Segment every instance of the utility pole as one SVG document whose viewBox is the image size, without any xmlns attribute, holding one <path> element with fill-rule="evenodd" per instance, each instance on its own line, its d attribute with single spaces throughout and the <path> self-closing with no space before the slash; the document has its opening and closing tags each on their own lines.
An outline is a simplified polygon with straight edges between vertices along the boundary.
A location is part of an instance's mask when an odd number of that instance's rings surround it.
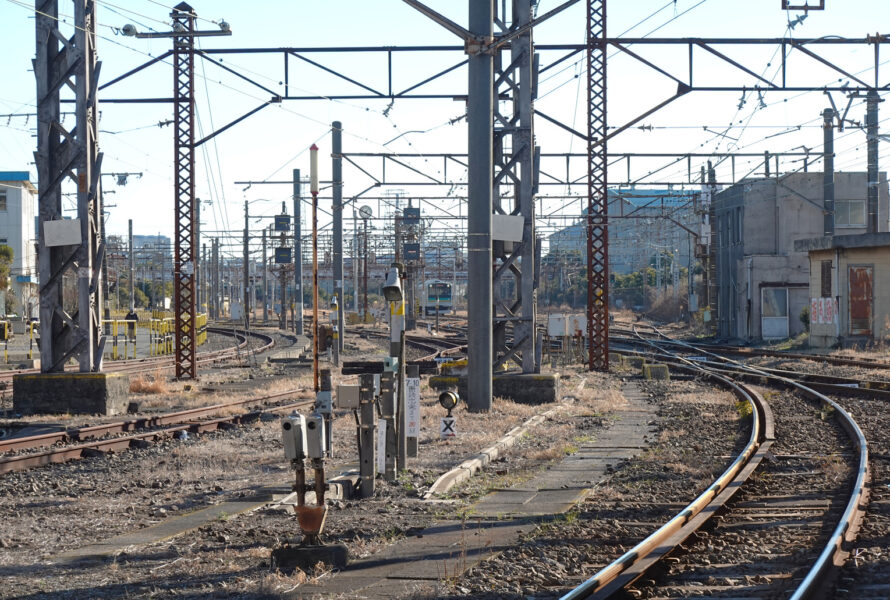
<svg viewBox="0 0 890 600">
<path fill-rule="evenodd" d="M 338 351 L 342 352 L 344 347 L 344 326 L 343 309 L 344 303 L 343 288 L 343 252 L 342 191 L 343 187 L 342 174 L 342 125 L 340 121 L 333 121 L 332 126 L 332 185 L 333 201 L 332 205 L 333 227 L 333 250 L 332 254 L 333 264 L 334 292 L 338 298 L 337 311 L 337 320 L 339 335 L 336 340 Z"/>
<path fill-rule="evenodd" d="M 866 97 L 866 118 L 867 152 L 867 233 L 875 233 L 879 231 L 878 222 L 878 195 L 879 190 L 878 149 L 879 142 L 878 131 L 878 104 L 882 101 L 876 89 L 871 88 Z M 877 57 L 878 46 L 876 44 L 875 51 Z"/>
<path fill-rule="evenodd" d="M 303 335 L 304 331 L 303 316 L 302 264 L 301 223 L 301 193 L 300 170 L 294 168 L 293 175 L 294 239 L 294 273 L 295 293 L 294 297 L 295 313 L 294 317 L 295 331 L 296 335 Z"/>
<path fill-rule="evenodd" d="M 243 243 L 243 316 L 245 328 L 249 328 L 250 324 L 249 312 L 250 306 L 249 266 L 249 225 L 248 202 L 246 199 L 244 203 L 245 222 L 244 220 Z"/>
<path fill-rule="evenodd" d="M 219 291 L 219 242 L 217 237 L 212 240 L 211 259 L 212 263 L 211 294 L 211 298 L 209 304 L 209 309 L 212 319 L 219 319 L 220 298 Z"/>
<path fill-rule="evenodd" d="M 36 57 L 34 61 L 38 115 L 36 164 L 38 173 L 38 255 L 40 283 L 41 373 L 62 372 L 69 357 L 77 357 L 80 372 L 100 372 L 105 339 L 101 330 L 102 285 L 100 280 L 104 254 L 101 238 L 102 219 L 100 170 L 101 156 L 98 147 L 97 81 L 99 69 L 95 44 L 97 23 L 94 3 L 88 0 L 74 0 L 74 36 L 70 39 L 57 30 L 59 10 L 57 0 L 44 0 L 35 13 L 36 37 Z M 62 197 L 61 182 L 71 176 L 77 183 L 77 223 L 63 223 L 61 201 Z M 75 91 L 76 127 L 70 132 L 63 127 L 60 117 L 60 90 L 68 86 Z M 68 275 L 77 281 L 77 303 L 64 304 L 63 281 Z M 79 242 L 74 246 L 59 243 L 54 233 L 64 229 L 79 236 Z M 66 40 L 60 51 L 60 40 Z"/>
<path fill-rule="evenodd" d="M 468 390 L 467 407 L 474 412 L 486 412 L 491 410 L 492 393 L 492 264 L 491 228 L 493 192 L 492 188 L 493 122 L 494 106 L 493 89 L 493 54 L 483 50 L 483 45 L 493 39 L 494 0 L 470 0 L 469 5 L 469 28 L 474 38 L 473 44 L 468 44 L 468 101 L 467 110 L 468 132 L 468 249 L 469 254 L 468 275 Z"/>
<path fill-rule="evenodd" d="M 823 112 L 823 163 L 824 169 L 823 176 L 824 232 L 824 236 L 833 236 L 835 225 L 835 193 L 833 127 L 835 112 L 833 108 L 825 108 Z"/>
<path fill-rule="evenodd" d="M 129 308 L 134 311 L 135 308 L 135 293 L 134 270 L 135 261 L 133 231 L 133 222 L 131 218 L 128 222 L 128 242 L 129 246 L 128 248 L 129 284 Z"/>
<path fill-rule="evenodd" d="M 318 335 L 319 329 L 318 306 L 318 225 L 317 215 L 318 195 L 319 190 L 317 160 L 318 162 L 318 148 L 314 143 L 310 149 L 310 192 L 312 196 L 312 240 L 313 258 L 312 269 L 313 323 L 312 327 L 313 335 L 313 382 L 316 395 L 320 389 L 319 384 L 319 342 Z"/>
<path fill-rule="evenodd" d="M 199 309 L 208 313 L 209 311 L 207 296 L 207 274 L 208 252 L 206 245 L 206 243 L 201 243 L 201 251 L 202 251 L 200 264 L 199 291 L 198 297 Z"/>
<path fill-rule="evenodd" d="M 263 304 L 263 308 L 262 312 L 263 316 L 263 325 L 266 325 L 268 321 L 268 289 L 267 266 L 267 229 L 263 227 L 262 234 L 262 284 Z"/>
<path fill-rule="evenodd" d="M 352 256 L 353 278 L 353 310 L 358 316 L 359 312 L 359 305 L 358 301 L 359 291 L 359 280 L 358 276 L 359 260 L 357 225 L 357 214 L 353 203 L 353 233 Z"/>
</svg>

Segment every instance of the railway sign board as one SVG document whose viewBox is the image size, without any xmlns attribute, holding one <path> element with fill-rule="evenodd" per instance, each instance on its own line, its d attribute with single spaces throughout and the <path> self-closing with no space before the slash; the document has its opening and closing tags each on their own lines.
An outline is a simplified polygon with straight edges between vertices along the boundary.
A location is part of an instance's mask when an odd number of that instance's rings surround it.
<svg viewBox="0 0 890 600">
<path fill-rule="evenodd" d="M 420 221 L 420 208 L 406 207 L 403 211 L 403 223 L 406 225 L 418 225 Z"/>
<path fill-rule="evenodd" d="M 420 431 L 420 422 L 421 418 L 420 411 L 420 382 L 419 378 L 407 378 L 405 383 L 406 421 L 406 437 L 419 437 Z"/>
<path fill-rule="evenodd" d="M 288 232 L 290 229 L 290 215 L 274 215 L 274 231 Z"/>
<path fill-rule="evenodd" d="M 275 248 L 275 264 L 287 264 L 291 263 L 291 248 L 283 247 Z"/>
<path fill-rule="evenodd" d="M 441 439 L 448 439 L 456 437 L 456 418 L 452 416 L 441 417 L 440 432 Z"/>
<path fill-rule="evenodd" d="M 415 261 L 420 260 L 420 243 L 404 243 L 403 245 L 404 259 L 408 261 Z"/>
</svg>

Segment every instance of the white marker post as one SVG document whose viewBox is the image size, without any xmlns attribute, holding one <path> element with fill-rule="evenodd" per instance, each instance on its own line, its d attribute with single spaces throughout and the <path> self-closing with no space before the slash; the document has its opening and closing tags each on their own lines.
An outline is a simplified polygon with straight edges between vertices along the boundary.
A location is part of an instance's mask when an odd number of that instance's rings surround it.
<svg viewBox="0 0 890 600">
<path fill-rule="evenodd" d="M 418 440 L 420 432 L 421 418 L 420 389 L 419 365 L 407 365 L 407 376 L 405 385 L 406 399 L 406 432 L 407 454 L 410 457 L 416 457 L 418 452 Z"/>
<path fill-rule="evenodd" d="M 386 470 L 386 444 L 387 422 L 385 419 L 379 419 L 377 423 L 377 440 L 376 465 L 377 473 L 384 474 Z"/>
</svg>

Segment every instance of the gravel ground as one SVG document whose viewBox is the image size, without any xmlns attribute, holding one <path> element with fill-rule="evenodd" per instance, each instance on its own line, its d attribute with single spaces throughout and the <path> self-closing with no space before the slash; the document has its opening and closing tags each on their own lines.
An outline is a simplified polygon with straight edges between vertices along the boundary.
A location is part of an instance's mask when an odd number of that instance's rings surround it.
<svg viewBox="0 0 890 600">
<path fill-rule="evenodd" d="M 838 399 L 843 407 L 851 413 L 863 431 L 869 443 L 870 465 L 872 479 L 868 509 L 850 558 L 840 575 L 834 597 L 840 599 L 854 599 L 887 598 L 890 594 L 890 439 L 887 434 L 890 429 L 890 407 L 884 402 L 870 400 Z"/>
<path fill-rule="evenodd" d="M 746 360 L 746 364 L 770 368 L 790 370 L 805 373 L 852 378 L 868 381 L 890 381 L 890 369 L 869 368 L 843 365 L 834 365 L 818 360 L 786 359 L 771 357 L 763 357 L 759 358 Z"/>
<path fill-rule="evenodd" d="M 749 424 L 738 415 L 733 396 L 695 381 L 679 381 L 644 384 L 651 402 L 658 404 L 660 429 L 656 443 L 645 453 L 623 464 L 574 511 L 542 524 L 519 545 L 479 565 L 451 584 L 449 597 L 493 599 L 556 598 L 567 591 L 567 585 L 576 585 L 619 556 L 662 524 L 705 488 L 723 471 L 747 440 Z"/>
<path fill-rule="evenodd" d="M 184 440 L 171 440 L 143 449 L 0 477 L 0 577 L 0 598 L 86 598 L 109 597 L 156 598 L 274 598 L 298 590 L 301 583 L 333 576 L 324 570 L 286 575 L 269 572 L 269 551 L 279 543 L 299 541 L 294 516 L 272 507 L 220 518 L 179 537 L 149 545 L 129 547 L 106 562 L 87 564 L 53 564 L 52 555 L 144 527 L 207 505 L 252 497 L 261 486 L 288 487 L 293 479 L 281 447 L 277 417 L 248 426 Z M 461 577 L 442 580 L 416 593 L 415 598 L 554 598 L 621 554 L 681 508 L 723 470 L 747 438 L 747 420 L 738 413 L 734 397 L 697 381 L 677 380 L 669 383 L 645 383 L 651 402 L 659 404 L 660 431 L 650 451 L 619 466 L 576 511 L 539 525 L 514 548 L 477 566 Z M 437 520 L 459 517 L 471 501 L 490 490 L 522 481 L 570 450 L 573 442 L 591 437 L 610 424 L 607 412 L 619 402 L 622 372 L 606 375 L 577 371 L 564 374 L 561 409 L 483 473 L 451 491 L 442 502 L 428 503 L 419 498 L 435 478 L 545 407 L 532 407 L 496 399 L 491 415 L 472 415 L 457 409 L 459 438 L 445 442 L 438 440 L 438 420 L 442 412 L 432 391 L 422 384 L 424 421 L 418 459 L 411 459 L 409 471 L 390 484 L 379 479 L 374 499 L 331 502 L 325 541 L 347 543 L 352 557 L 366 557 Z M 264 370 L 222 369 L 202 381 L 239 386 L 252 375 L 257 380 L 311 388 L 311 375 L 306 369 L 286 371 L 279 367 Z M 335 459 L 329 462 L 329 474 L 355 458 L 355 426 L 351 413 L 335 419 Z M 381 356 L 381 341 L 348 337 L 343 360 Z M 189 393 L 177 388 L 145 397 L 145 403 L 186 405 Z M 880 560 L 865 566 L 873 573 L 886 567 Z M 193 401 L 203 401 L 206 392 L 192 390 Z M 334 375 L 334 384 L 358 379 Z"/>
<path fill-rule="evenodd" d="M 293 476 L 283 455 L 277 416 L 252 425 L 183 440 L 170 440 L 144 448 L 0 477 L 0 573 L 3 577 L 0 598 L 191 597 L 273 597 L 323 573 L 270 574 L 268 560 L 270 549 L 281 542 L 299 540 L 294 516 L 277 509 L 265 508 L 211 522 L 194 531 L 164 542 L 124 549 L 109 561 L 96 564 L 57 564 L 52 556 L 124 533 L 141 529 L 204 506 L 252 497 L 261 486 L 289 487 Z M 483 475 L 451 493 L 445 502 L 427 503 L 418 496 L 441 474 L 544 408 L 495 399 L 490 415 L 471 415 L 457 408 L 459 438 L 445 442 L 438 439 L 438 420 L 443 411 L 436 403 L 436 394 L 423 385 L 423 431 L 419 443 L 419 458 L 411 461 L 409 471 L 391 484 L 378 480 L 378 492 L 372 500 L 332 502 L 325 536 L 327 541 L 348 543 L 352 557 L 367 556 L 440 517 L 454 517 L 469 501 L 495 486 L 522 480 L 554 458 L 564 455 L 571 440 L 608 424 L 603 414 L 615 400 L 616 379 L 590 374 L 564 382 L 567 396 L 554 417 L 536 427 Z M 355 426 L 352 414 L 342 414 L 335 419 L 335 459 L 328 463 L 329 474 L 355 458 Z M 347 345 L 347 356 L 368 357 L 380 352 L 378 342 L 357 339 Z M 157 394 L 156 404 L 186 403 L 185 395 L 203 396 L 200 387 Z M 290 376 L 291 385 L 311 385 L 311 376 L 303 368 Z M 216 381 L 238 381 L 238 370 L 221 371 Z"/>
<path fill-rule="evenodd" d="M 772 598 L 787 597 L 790 589 L 800 582 L 820 553 L 843 511 L 855 473 L 849 462 L 841 457 L 854 455 L 854 448 L 840 424 L 825 413 L 825 420 L 816 405 L 793 394 L 762 389 L 761 393 L 772 408 L 776 425 L 776 441 L 755 474 L 731 501 L 727 510 L 710 529 L 685 543 L 686 552 L 679 554 L 657 586 L 643 586 L 639 588 L 642 598 L 688 597 L 696 591 L 714 597 L 746 597 L 762 595 L 766 585 Z M 827 505 L 805 506 L 804 501 L 828 501 Z M 787 506 L 775 499 L 784 499 L 793 505 Z"/>
</svg>

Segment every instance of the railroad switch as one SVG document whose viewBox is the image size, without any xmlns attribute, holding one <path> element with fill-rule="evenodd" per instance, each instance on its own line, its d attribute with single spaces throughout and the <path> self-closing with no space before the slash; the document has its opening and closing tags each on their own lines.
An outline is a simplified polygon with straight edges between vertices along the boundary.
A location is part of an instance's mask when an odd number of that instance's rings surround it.
<svg viewBox="0 0 890 600">
<path fill-rule="evenodd" d="M 326 489 L 324 461 L 326 447 L 324 417 L 316 412 L 309 415 L 294 414 L 287 417 L 282 421 L 282 435 L 286 458 L 290 459 L 295 475 L 293 489 L 297 497 L 297 503 L 294 508 L 303 537 L 303 544 L 319 544 L 320 536 L 323 530 L 327 509 L 324 503 Z M 308 458 L 314 471 L 314 485 L 307 487 L 305 461 Z M 315 506 L 307 506 L 306 501 L 306 491 L 315 491 Z"/>
<path fill-rule="evenodd" d="M 286 458 L 290 460 L 295 473 L 293 488 L 297 502 L 293 507 L 303 538 L 298 545 L 285 544 L 273 549 L 271 553 L 271 569 L 286 572 L 296 569 L 309 570 L 320 561 L 340 569 L 345 567 L 348 560 L 347 546 L 340 544 L 324 545 L 321 538 L 327 514 L 325 499 L 327 487 L 324 462 L 328 447 L 326 436 L 325 416 L 317 410 L 309 415 L 293 414 L 282 419 L 282 437 Z M 306 462 L 307 458 L 314 472 L 314 484 L 309 486 L 306 482 Z M 315 505 L 307 505 L 306 494 L 311 491 L 315 493 Z"/>
</svg>

